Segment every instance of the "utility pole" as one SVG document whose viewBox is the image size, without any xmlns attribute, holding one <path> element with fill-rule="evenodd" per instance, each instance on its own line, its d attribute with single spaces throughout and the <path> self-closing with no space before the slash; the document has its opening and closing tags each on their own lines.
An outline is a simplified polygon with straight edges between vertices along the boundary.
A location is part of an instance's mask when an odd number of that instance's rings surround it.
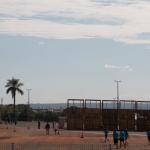
<svg viewBox="0 0 150 150">
<path fill-rule="evenodd" d="M 28 107 L 28 122 L 29 120 L 29 113 L 30 101 L 30 90 L 32 89 L 26 89 L 28 92 L 28 103 L 27 101 Z"/>
<path fill-rule="evenodd" d="M 120 106 L 119 93 L 119 88 L 118 83 L 122 81 L 113 80 L 116 82 L 117 82 L 117 104 L 118 116 L 118 127 L 117 127 L 119 131 L 119 112 Z"/>
</svg>

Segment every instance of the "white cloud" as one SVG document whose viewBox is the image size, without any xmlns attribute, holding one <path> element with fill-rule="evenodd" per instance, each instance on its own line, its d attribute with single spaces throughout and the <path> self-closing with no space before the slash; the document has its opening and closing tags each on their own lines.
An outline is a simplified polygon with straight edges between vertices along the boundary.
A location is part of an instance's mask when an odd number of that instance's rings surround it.
<svg viewBox="0 0 150 150">
<path fill-rule="evenodd" d="M 37 44 L 42 45 L 44 44 L 44 42 L 40 42 Z"/>
<path fill-rule="evenodd" d="M 131 67 L 128 71 L 130 72 L 134 70 L 132 69 Z"/>
<path fill-rule="evenodd" d="M 150 47 L 147 47 L 145 48 L 149 50 L 150 48 Z"/>
<path fill-rule="evenodd" d="M 41 0 L 32 1 L 28 0 L 24 1 L 16 0 L 5 0 L 0 3 L 0 34 L 18 35 L 27 36 L 34 36 L 44 38 L 68 39 L 87 38 L 93 38 L 98 37 L 111 39 L 122 42 L 129 43 L 150 43 L 150 37 L 146 38 L 143 34 L 150 33 L 150 22 L 149 18 L 150 10 L 150 2 L 142 0 L 123 0 L 97 1 L 93 2 L 92 0 L 60 0 L 45 0 L 41 1 Z"/>
<path fill-rule="evenodd" d="M 117 66 L 105 64 L 104 67 L 106 68 L 119 69 L 121 68 L 121 66 Z"/>
<path fill-rule="evenodd" d="M 123 71 L 129 71 L 130 72 L 134 70 L 129 66 L 118 66 L 105 64 L 104 67 L 104 68 L 109 69 L 119 69 Z"/>
</svg>

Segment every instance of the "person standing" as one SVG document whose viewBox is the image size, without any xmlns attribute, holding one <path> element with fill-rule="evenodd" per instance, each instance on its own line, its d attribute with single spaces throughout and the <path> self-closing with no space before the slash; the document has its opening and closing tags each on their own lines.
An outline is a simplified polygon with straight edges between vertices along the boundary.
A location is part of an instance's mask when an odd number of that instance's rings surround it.
<svg viewBox="0 0 150 150">
<path fill-rule="evenodd" d="M 14 118 L 14 121 L 16 127 L 17 122 L 17 118 Z"/>
<path fill-rule="evenodd" d="M 118 131 L 117 133 L 116 128 L 113 133 L 114 142 L 114 146 L 115 144 L 117 149 L 118 149 Z"/>
<path fill-rule="evenodd" d="M 109 131 L 106 129 L 104 130 L 105 138 L 105 143 L 107 139 L 108 142 L 109 141 L 108 136 Z"/>
<path fill-rule="evenodd" d="M 40 120 L 38 120 L 38 129 L 40 129 L 40 126 L 41 124 Z"/>
<path fill-rule="evenodd" d="M 121 129 L 120 134 L 120 147 L 121 149 L 121 144 L 122 142 L 125 148 L 124 138 L 125 140 L 125 135 L 123 131 Z"/>
<path fill-rule="evenodd" d="M 47 123 L 45 127 L 46 129 L 46 134 L 50 134 L 49 133 L 50 126 L 48 122 Z"/>
<path fill-rule="evenodd" d="M 128 140 L 127 140 L 129 136 L 127 129 L 124 131 L 125 135 L 125 145 L 128 146 Z"/>
<path fill-rule="evenodd" d="M 148 141 L 149 143 L 147 144 L 150 144 L 150 130 L 148 129 L 146 133 L 147 135 Z"/>
<path fill-rule="evenodd" d="M 56 135 L 58 128 L 58 126 L 56 122 L 54 125 L 55 136 Z"/>
<path fill-rule="evenodd" d="M 53 128 L 54 130 L 54 121 L 52 121 Z"/>
</svg>

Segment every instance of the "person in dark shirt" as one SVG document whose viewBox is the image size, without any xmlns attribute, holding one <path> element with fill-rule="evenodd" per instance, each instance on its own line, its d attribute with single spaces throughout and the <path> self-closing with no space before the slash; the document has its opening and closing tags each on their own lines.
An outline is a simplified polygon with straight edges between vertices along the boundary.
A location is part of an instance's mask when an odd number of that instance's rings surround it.
<svg viewBox="0 0 150 150">
<path fill-rule="evenodd" d="M 40 125 L 41 125 L 40 121 L 38 119 L 38 129 L 40 129 Z"/>
<path fill-rule="evenodd" d="M 50 134 L 49 133 L 50 126 L 48 122 L 47 123 L 45 127 L 46 129 L 46 134 Z"/>
</svg>

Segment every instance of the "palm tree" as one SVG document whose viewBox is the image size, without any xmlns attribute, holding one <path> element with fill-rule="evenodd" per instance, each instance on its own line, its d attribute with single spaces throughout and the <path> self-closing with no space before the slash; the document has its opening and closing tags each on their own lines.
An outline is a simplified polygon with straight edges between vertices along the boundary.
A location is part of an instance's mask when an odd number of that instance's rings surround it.
<svg viewBox="0 0 150 150">
<path fill-rule="evenodd" d="M 13 100 L 14 98 L 14 119 L 15 117 L 15 106 L 16 98 L 15 100 L 16 96 L 16 92 L 17 90 L 19 94 L 20 93 L 22 95 L 25 93 L 19 88 L 24 85 L 23 83 L 19 83 L 20 79 L 17 79 L 13 78 L 9 80 L 8 78 L 7 83 L 5 87 L 9 87 L 8 88 L 6 91 L 7 95 L 10 91 L 11 92 L 12 98 Z"/>
</svg>

